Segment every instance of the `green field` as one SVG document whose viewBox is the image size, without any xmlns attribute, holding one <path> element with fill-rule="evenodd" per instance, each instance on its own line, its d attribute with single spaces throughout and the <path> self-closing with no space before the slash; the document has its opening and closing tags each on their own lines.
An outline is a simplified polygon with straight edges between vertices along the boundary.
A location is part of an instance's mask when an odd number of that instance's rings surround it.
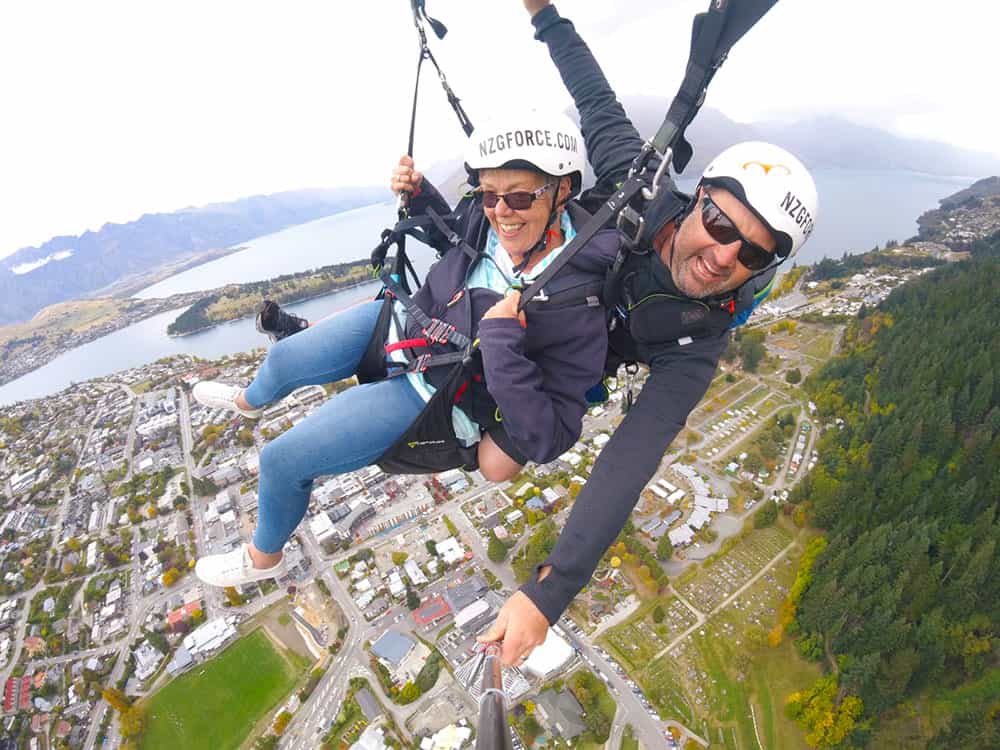
<svg viewBox="0 0 1000 750">
<path fill-rule="evenodd" d="M 140 746 L 144 750 L 227 750 L 238 748 L 259 720 L 278 705 L 288 694 L 309 664 L 294 652 L 277 650 L 267 636 L 259 629 L 237 641 L 218 656 L 194 667 L 187 673 L 173 680 L 143 703 L 149 723 Z"/>
<path fill-rule="evenodd" d="M 626 729 L 621 741 L 620 750 L 639 750 L 639 745 L 638 740 L 635 738 L 631 724 Z"/>
</svg>

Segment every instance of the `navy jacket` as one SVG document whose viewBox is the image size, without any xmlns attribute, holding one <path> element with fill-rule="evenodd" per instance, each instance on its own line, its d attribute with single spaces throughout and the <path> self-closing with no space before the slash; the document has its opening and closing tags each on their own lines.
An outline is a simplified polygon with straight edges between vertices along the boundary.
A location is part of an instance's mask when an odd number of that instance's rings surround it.
<svg viewBox="0 0 1000 750">
<path fill-rule="evenodd" d="M 479 336 L 486 387 L 498 406 L 507 435 L 524 456 L 539 463 L 549 462 L 573 446 L 579 437 L 587 406 L 585 392 L 601 380 L 607 347 L 607 323 L 603 305 L 587 305 L 580 299 L 573 305 L 532 302 L 525 311 L 526 328 L 513 318 L 480 319 L 485 311 L 474 304 L 472 334 Z M 468 334 L 468 309 L 459 304 L 448 305 L 463 286 L 472 258 L 450 245 L 447 238 L 432 229 L 431 242 L 442 255 L 430 269 L 422 287 L 413 296 L 416 303 L 431 316 L 445 320 Z M 617 252 L 619 240 L 615 230 L 602 230 L 583 247 L 557 276 L 600 286 Z M 474 249 L 483 250 L 489 227 L 480 203 L 464 197 L 456 209 L 455 231 Z M 450 207 L 437 190 L 425 179 L 418 195 L 411 200 L 411 214 L 420 216 L 430 207 L 440 214 L 449 213 Z M 590 216 L 572 201 L 567 208 L 577 229 Z"/>
<path fill-rule="evenodd" d="M 639 352 L 651 371 L 636 402 L 600 454 L 587 483 L 578 496 L 552 554 L 543 564 L 552 567 L 544 581 L 530 580 L 521 589 L 553 624 L 584 585 L 589 581 L 599 561 L 627 521 L 641 491 L 655 473 L 664 454 L 707 389 L 730 336 L 726 335 L 699 339 L 685 346 L 669 345 Z M 569 20 L 560 17 L 554 6 L 548 6 L 532 18 L 537 38 L 545 43 L 580 114 L 581 128 L 598 183 L 581 201 L 593 211 L 626 177 L 629 167 L 643 143 L 593 56 Z"/>
</svg>

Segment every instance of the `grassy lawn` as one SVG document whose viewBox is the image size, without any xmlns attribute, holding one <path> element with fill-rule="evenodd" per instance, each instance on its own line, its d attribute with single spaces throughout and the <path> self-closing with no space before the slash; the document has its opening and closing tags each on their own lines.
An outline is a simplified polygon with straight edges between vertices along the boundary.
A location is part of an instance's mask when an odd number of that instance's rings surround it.
<svg viewBox="0 0 1000 750">
<path fill-rule="evenodd" d="M 142 750 L 202 750 L 225 750 L 238 747 L 258 721 L 285 698 L 307 667 L 305 660 L 290 651 L 279 652 L 262 630 L 256 630 L 227 648 L 223 653 L 175 679 L 144 702 L 148 720 L 148 727 L 141 743 Z"/>
<path fill-rule="evenodd" d="M 620 746 L 620 750 L 639 750 L 639 744 L 637 739 L 635 738 L 632 727 L 629 725 L 624 732 Z"/>
<path fill-rule="evenodd" d="M 752 669 L 752 684 L 757 723 L 763 745 L 767 748 L 788 748 L 792 750 L 807 748 L 802 731 L 794 722 L 786 717 L 784 711 L 785 700 L 789 694 L 811 685 L 820 677 L 822 672 L 819 665 L 802 659 L 796 651 L 791 640 L 787 640 L 776 649 L 766 648 L 755 657 Z"/>
<path fill-rule="evenodd" d="M 829 359 L 836 331 L 816 328 L 808 330 L 804 343 L 803 354 L 823 360 Z"/>
</svg>

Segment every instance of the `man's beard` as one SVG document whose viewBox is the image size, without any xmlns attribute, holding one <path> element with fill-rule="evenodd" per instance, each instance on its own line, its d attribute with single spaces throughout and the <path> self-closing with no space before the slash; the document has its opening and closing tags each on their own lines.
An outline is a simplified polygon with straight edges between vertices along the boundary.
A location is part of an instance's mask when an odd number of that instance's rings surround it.
<svg viewBox="0 0 1000 750">
<path fill-rule="evenodd" d="M 671 273 L 674 283 L 681 292 L 690 297 L 698 299 L 712 296 L 723 292 L 730 291 L 731 285 L 731 276 L 721 277 L 717 280 L 706 282 L 697 278 L 692 267 L 698 256 L 690 256 L 672 263 Z"/>
</svg>

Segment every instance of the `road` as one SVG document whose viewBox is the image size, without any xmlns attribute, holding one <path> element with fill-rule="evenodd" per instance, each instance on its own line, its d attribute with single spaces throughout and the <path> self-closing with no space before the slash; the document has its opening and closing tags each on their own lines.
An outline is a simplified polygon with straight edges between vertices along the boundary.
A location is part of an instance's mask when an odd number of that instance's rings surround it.
<svg viewBox="0 0 1000 750">
<path fill-rule="evenodd" d="M 188 482 L 188 491 L 196 550 L 201 554 L 207 554 L 214 551 L 209 549 L 203 511 L 203 501 L 194 489 L 195 467 L 192 457 L 193 443 L 193 433 L 191 424 L 189 400 L 188 395 L 181 389 L 178 393 L 178 410 L 183 454 Z M 204 586 L 204 603 L 206 619 L 212 619 L 222 611 L 223 593 L 214 587 Z"/>
</svg>

